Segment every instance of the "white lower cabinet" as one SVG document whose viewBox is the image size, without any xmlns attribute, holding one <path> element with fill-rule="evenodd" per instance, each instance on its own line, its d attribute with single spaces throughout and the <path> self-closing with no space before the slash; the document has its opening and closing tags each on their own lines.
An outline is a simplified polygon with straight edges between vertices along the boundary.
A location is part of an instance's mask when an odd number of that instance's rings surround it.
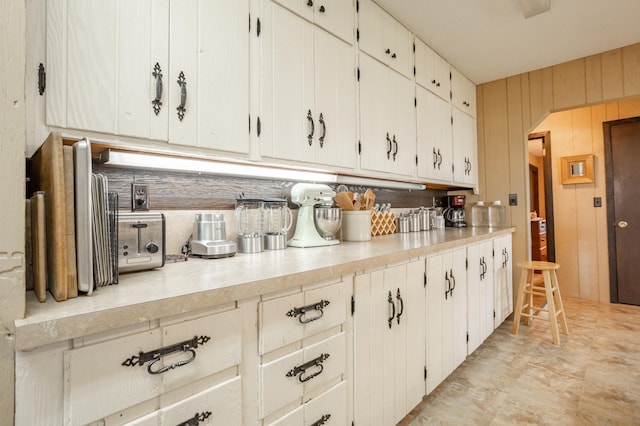
<svg viewBox="0 0 640 426">
<path fill-rule="evenodd" d="M 425 313 L 424 294 L 424 260 L 417 260 L 412 262 L 393 266 L 380 270 L 358 275 L 354 279 L 355 310 L 354 315 L 354 424 L 387 425 L 396 424 L 413 408 L 419 403 L 424 395 L 424 368 L 425 364 L 424 339 L 424 317 Z"/>
<path fill-rule="evenodd" d="M 513 311 L 513 298 L 512 259 L 512 236 L 511 234 L 498 237 L 493 240 L 494 266 L 494 307 L 495 311 L 494 328 L 497 328 Z"/>
<path fill-rule="evenodd" d="M 467 257 L 468 267 L 467 271 L 468 333 L 468 341 L 467 350 L 469 355 L 476 350 L 494 330 L 494 309 L 493 256 L 493 242 L 489 240 L 467 246 Z"/>
<path fill-rule="evenodd" d="M 428 256 L 426 262 L 427 284 L 427 293 L 426 297 L 427 309 L 426 319 L 427 327 L 426 337 L 427 393 L 432 391 L 458 366 L 463 362 L 467 354 L 467 344 L 466 340 L 467 326 L 467 292 L 465 262 L 466 264 L 466 248 L 463 247 Z"/>
</svg>

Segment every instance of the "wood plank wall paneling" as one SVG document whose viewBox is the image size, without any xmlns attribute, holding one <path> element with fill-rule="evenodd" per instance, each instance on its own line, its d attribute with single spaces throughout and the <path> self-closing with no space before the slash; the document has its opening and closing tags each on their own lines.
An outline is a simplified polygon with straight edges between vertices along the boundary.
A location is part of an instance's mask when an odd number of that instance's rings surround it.
<svg viewBox="0 0 640 426">
<path fill-rule="evenodd" d="M 247 198 L 283 198 L 290 199 L 290 191 L 295 182 L 287 181 L 207 175 L 198 173 L 161 171 L 155 171 L 94 165 L 93 172 L 106 175 L 109 183 L 109 190 L 117 192 L 119 196 L 119 206 L 121 210 L 131 210 L 131 183 L 140 183 L 149 185 L 149 197 L 151 210 L 231 210 L 235 208 L 235 199 L 243 192 Z M 391 203 L 392 207 L 401 208 L 413 208 L 421 206 L 432 206 L 432 197 L 442 197 L 446 195 L 446 190 L 428 189 L 423 191 L 390 189 L 371 187 L 376 194 L 376 203 Z M 349 185 L 349 190 L 363 194 L 367 187 Z M 295 204 L 290 203 L 290 208 L 297 208 Z M 337 185 L 330 185 L 335 190 Z"/>
<path fill-rule="evenodd" d="M 553 127 L 553 157 L 552 172 L 554 179 L 554 201 L 556 224 L 556 248 L 557 260 L 560 264 L 561 285 L 566 295 L 609 302 L 606 208 L 593 209 L 593 197 L 600 196 L 605 202 L 604 159 L 602 149 L 602 121 L 640 115 L 640 101 L 632 98 L 640 97 L 640 43 L 477 86 L 479 160 L 483 166 L 484 176 L 479 182 L 479 199 L 501 198 L 501 193 L 519 193 L 520 204 L 528 204 L 528 162 L 525 155 L 520 155 L 527 142 L 527 135 L 536 129 L 551 112 L 602 104 L 585 110 L 555 118 L 559 127 L 545 121 L 545 126 Z M 560 156 L 584 154 L 578 151 L 592 151 L 596 156 L 596 183 L 585 185 L 572 185 L 572 190 L 563 192 L 559 177 L 559 160 Z M 518 229 L 513 237 L 514 261 L 529 251 L 528 209 L 511 209 L 512 223 Z M 514 283 L 518 282 L 519 271 L 514 267 Z M 573 128 L 581 129 L 574 135 Z"/>
</svg>

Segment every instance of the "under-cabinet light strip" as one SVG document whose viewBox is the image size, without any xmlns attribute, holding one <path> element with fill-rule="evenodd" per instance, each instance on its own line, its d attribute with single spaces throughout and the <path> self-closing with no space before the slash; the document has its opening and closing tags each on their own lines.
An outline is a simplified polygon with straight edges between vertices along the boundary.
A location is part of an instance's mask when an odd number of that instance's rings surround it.
<svg viewBox="0 0 640 426">
<path fill-rule="evenodd" d="M 109 154 L 109 158 L 105 165 L 151 169 L 181 171 L 233 176 L 321 183 L 338 183 L 342 184 L 395 189 L 423 190 L 427 187 L 422 184 L 402 182 L 380 179 L 338 175 L 327 172 L 302 170 L 244 164 L 240 164 L 181 157 L 111 150 Z"/>
</svg>

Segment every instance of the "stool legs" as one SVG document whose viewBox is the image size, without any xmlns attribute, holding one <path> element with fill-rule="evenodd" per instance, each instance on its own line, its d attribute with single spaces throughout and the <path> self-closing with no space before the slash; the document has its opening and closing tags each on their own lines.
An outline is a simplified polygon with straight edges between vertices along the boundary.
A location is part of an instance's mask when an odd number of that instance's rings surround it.
<svg viewBox="0 0 640 426">
<path fill-rule="evenodd" d="M 563 304 L 560 292 L 560 289 L 558 281 L 556 272 L 554 271 L 551 277 L 552 282 L 554 289 L 555 287 L 554 296 L 555 306 L 557 310 L 561 312 L 559 320 L 560 320 L 560 327 L 564 335 L 569 333 Z"/>
<path fill-rule="evenodd" d="M 552 290 L 551 275 L 550 271 L 543 271 L 544 287 L 548 313 L 553 343 L 555 344 L 559 344 L 559 335 L 557 319 L 556 314 L 554 291 Z"/>
<path fill-rule="evenodd" d="M 514 321 L 512 327 L 512 333 L 517 334 L 518 332 L 523 306 L 525 294 L 525 290 L 529 282 L 528 277 L 528 270 L 522 270 L 520 282 L 518 287 L 514 317 Z"/>
</svg>

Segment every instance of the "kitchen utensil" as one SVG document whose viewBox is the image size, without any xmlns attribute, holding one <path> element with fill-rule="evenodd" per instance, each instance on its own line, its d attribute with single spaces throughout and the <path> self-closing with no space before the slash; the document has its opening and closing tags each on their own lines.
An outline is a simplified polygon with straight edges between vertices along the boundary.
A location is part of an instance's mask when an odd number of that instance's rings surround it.
<svg viewBox="0 0 640 426">
<path fill-rule="evenodd" d="M 342 224 L 342 210 L 338 207 L 334 207 L 316 206 L 314 209 L 314 223 L 318 231 L 323 238 L 331 241 L 338 232 Z"/>
<path fill-rule="evenodd" d="M 236 207 L 235 211 L 237 235 L 237 246 L 238 252 L 245 253 L 251 253 L 262 252 L 264 249 L 263 241 L 264 235 L 264 202 L 262 199 L 238 198 L 236 201 Z"/>
<path fill-rule="evenodd" d="M 366 210 L 370 210 L 374 204 L 375 202 L 376 197 L 374 193 L 371 189 L 367 189 L 364 194 L 363 197 L 365 201 L 365 208 Z"/>
<path fill-rule="evenodd" d="M 204 258 L 220 258 L 234 256 L 237 250 L 237 243 L 226 239 L 226 227 L 223 214 L 201 213 L 203 214 L 196 214 L 193 229 L 193 238 L 190 242 L 191 252 L 192 255 Z"/>
<path fill-rule="evenodd" d="M 91 295 L 94 285 L 93 278 L 92 214 L 91 182 L 92 178 L 91 145 L 89 140 L 85 138 L 73 144 L 74 160 L 75 188 L 75 200 L 76 252 L 77 280 L 78 290 Z"/>
<path fill-rule="evenodd" d="M 298 183 L 293 186 L 291 190 L 291 201 L 300 206 L 294 235 L 287 245 L 294 247 L 308 247 L 323 246 L 339 244 L 340 240 L 334 239 L 328 240 L 322 237 L 316 228 L 314 218 L 314 207 L 317 205 L 331 205 L 336 194 L 328 185 L 316 184 Z"/>
<path fill-rule="evenodd" d="M 31 230 L 32 234 L 33 264 L 33 288 L 37 298 L 41 302 L 45 302 L 46 298 L 47 280 L 46 235 L 45 201 L 43 192 L 38 191 L 30 198 L 31 212 Z"/>
<path fill-rule="evenodd" d="M 67 299 L 78 297 L 77 272 L 76 253 L 75 230 L 75 226 L 74 167 L 74 154 L 72 146 L 63 146 L 63 156 L 64 176 L 66 196 L 65 199 L 66 207 L 65 211 L 66 215 L 66 235 L 67 257 Z"/>
<path fill-rule="evenodd" d="M 67 270 L 66 221 L 66 196 L 64 176 L 63 153 L 63 142 L 60 133 L 52 132 L 31 159 L 32 173 L 35 188 L 45 192 L 45 196 L 47 255 L 47 279 L 49 290 L 56 301 L 63 301 L 67 299 L 68 280 Z"/>
<path fill-rule="evenodd" d="M 338 192 L 334 198 L 335 203 L 342 209 L 345 210 L 352 210 L 353 208 L 353 202 L 350 196 L 345 192 Z"/>
</svg>

